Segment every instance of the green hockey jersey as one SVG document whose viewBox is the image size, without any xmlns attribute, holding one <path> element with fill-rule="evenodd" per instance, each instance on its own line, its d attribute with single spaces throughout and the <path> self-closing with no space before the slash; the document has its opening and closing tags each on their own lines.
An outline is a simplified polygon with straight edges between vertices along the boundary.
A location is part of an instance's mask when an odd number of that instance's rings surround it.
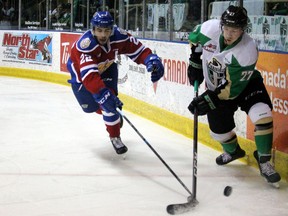
<svg viewBox="0 0 288 216">
<path fill-rule="evenodd" d="M 207 88 L 214 91 L 216 88 L 220 90 L 218 97 L 223 100 L 235 99 L 246 87 L 250 80 L 261 76 L 259 71 L 255 70 L 255 66 L 258 58 L 258 49 L 253 39 L 246 33 L 245 33 L 236 41 L 231 45 L 225 46 L 220 24 L 220 20 L 209 20 L 200 25 L 196 26 L 193 32 L 190 33 L 189 40 L 192 44 L 202 44 L 202 60 L 204 76 Z"/>
</svg>

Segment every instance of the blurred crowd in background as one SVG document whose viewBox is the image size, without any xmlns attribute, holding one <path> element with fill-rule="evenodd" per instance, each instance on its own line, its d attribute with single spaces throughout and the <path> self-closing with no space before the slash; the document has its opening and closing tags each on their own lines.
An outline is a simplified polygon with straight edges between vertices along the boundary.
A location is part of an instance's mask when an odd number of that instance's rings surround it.
<svg viewBox="0 0 288 216">
<path fill-rule="evenodd" d="M 1 13 L 0 18 L 0 29 L 19 29 L 49 31 L 62 31 L 83 32 L 90 28 L 90 19 L 96 11 L 101 11 L 106 10 L 110 12 L 118 26 L 132 33 L 137 37 L 158 39 L 162 40 L 183 41 L 187 40 L 188 35 L 194 28 L 198 24 L 210 18 L 218 18 L 228 4 L 237 4 L 237 1 L 225 1 L 209 0 L 205 1 L 197 0 L 148 0 L 144 1 L 140 0 L 20 0 L 0 0 Z M 248 11 L 250 24 L 248 30 L 253 35 L 264 34 L 275 34 L 276 41 L 281 32 L 282 40 L 287 41 L 287 25 L 288 5 L 287 0 L 245 0 L 244 5 Z M 276 23 L 281 21 L 281 30 L 274 32 Z M 261 33 L 261 25 L 266 26 L 266 31 Z M 275 17 L 277 22 L 273 22 Z"/>
</svg>

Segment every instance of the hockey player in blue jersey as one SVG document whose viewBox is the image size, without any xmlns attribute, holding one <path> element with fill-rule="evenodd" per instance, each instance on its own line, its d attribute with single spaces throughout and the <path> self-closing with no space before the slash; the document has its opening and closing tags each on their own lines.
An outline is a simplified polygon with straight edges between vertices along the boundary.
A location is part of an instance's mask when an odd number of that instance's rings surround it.
<svg viewBox="0 0 288 216">
<path fill-rule="evenodd" d="M 86 32 L 76 41 L 72 47 L 70 57 L 67 64 L 67 67 L 71 75 L 70 83 L 75 96 L 84 112 L 90 113 L 95 112 L 102 115 L 108 133 L 112 144 L 117 154 L 124 154 L 128 149 L 122 141 L 120 135 L 121 117 L 116 110 L 117 108 L 121 109 L 123 105 L 118 96 L 118 69 L 115 60 L 116 55 L 124 54 L 138 64 L 142 64 L 146 65 L 147 71 L 151 73 L 151 81 L 156 82 L 164 75 L 164 68 L 160 58 L 138 40 L 124 30 L 114 25 L 114 20 L 108 11 L 99 11 L 91 18 L 92 29 Z"/>
</svg>

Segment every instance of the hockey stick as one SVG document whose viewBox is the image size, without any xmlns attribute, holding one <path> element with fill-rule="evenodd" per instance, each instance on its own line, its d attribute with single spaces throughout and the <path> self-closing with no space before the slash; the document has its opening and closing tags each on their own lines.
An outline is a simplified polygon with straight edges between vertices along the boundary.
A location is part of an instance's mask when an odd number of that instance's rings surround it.
<svg viewBox="0 0 288 216">
<path fill-rule="evenodd" d="M 157 152 L 149 143 L 137 129 L 131 122 L 124 114 L 119 108 L 117 108 L 117 112 L 123 117 L 134 130 L 142 139 L 154 153 L 166 167 L 170 172 L 178 181 L 191 196 L 192 194 L 188 188 L 187 187 L 175 173 L 162 158 Z"/>
<path fill-rule="evenodd" d="M 196 198 L 197 180 L 197 163 L 198 143 L 198 112 L 196 108 L 194 110 L 194 122 L 193 141 L 193 169 L 192 188 L 192 195 L 188 197 L 188 202 L 184 203 L 175 204 L 171 204 L 167 206 L 167 212 L 172 215 L 179 214 L 190 211 L 193 208 L 198 204 L 198 202 Z M 198 82 L 197 79 L 194 83 L 194 97 L 198 97 Z"/>
</svg>

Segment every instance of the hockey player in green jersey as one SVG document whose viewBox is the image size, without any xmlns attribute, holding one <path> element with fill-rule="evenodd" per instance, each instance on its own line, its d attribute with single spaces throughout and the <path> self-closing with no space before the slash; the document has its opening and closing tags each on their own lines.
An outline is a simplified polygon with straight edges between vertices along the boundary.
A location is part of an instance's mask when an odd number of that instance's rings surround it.
<svg viewBox="0 0 288 216">
<path fill-rule="evenodd" d="M 196 79 L 200 85 L 205 78 L 205 84 L 207 89 L 203 94 L 193 99 L 188 108 L 194 115 L 195 108 L 199 115 L 207 115 L 210 131 L 213 138 L 221 143 L 224 153 L 216 158 L 217 165 L 224 165 L 245 156 L 245 152 L 239 145 L 236 134 L 233 130 L 235 127 L 234 114 L 238 107 L 248 115 L 255 127 L 254 133 L 256 146 L 257 150 L 254 152 L 254 156 L 258 163 L 261 175 L 270 183 L 277 185 L 281 178 L 275 170 L 270 162 L 273 137 L 273 129 L 272 106 L 270 98 L 264 85 L 260 72 L 254 69 L 258 58 L 258 51 L 256 45 L 253 40 L 245 31 L 248 19 L 246 8 L 230 5 L 222 15 L 220 20 L 209 20 L 197 26 L 189 36 L 189 41 L 191 45 L 191 54 L 189 59 L 188 76 L 191 85 L 193 85 Z"/>
</svg>

